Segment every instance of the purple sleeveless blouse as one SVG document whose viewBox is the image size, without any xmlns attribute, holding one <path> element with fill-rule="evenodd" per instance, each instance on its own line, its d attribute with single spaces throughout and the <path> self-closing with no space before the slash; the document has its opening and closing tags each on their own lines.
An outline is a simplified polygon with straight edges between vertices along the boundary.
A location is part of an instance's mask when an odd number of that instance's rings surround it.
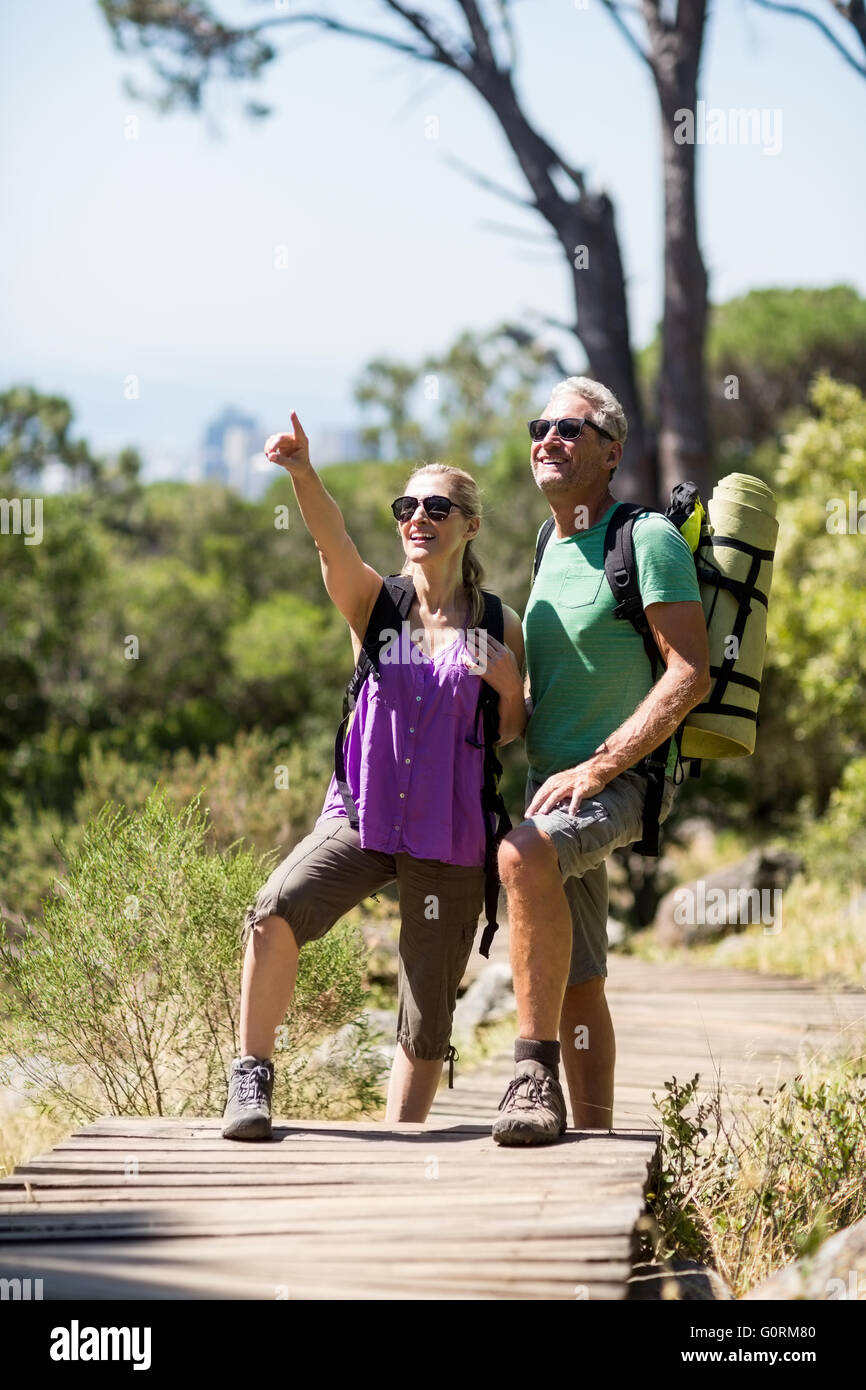
<svg viewBox="0 0 866 1390">
<path fill-rule="evenodd" d="M 472 746 L 481 679 L 466 669 L 460 659 L 467 649 L 463 635 L 430 659 L 409 637 L 409 624 L 404 622 L 402 632 L 382 653 L 379 680 L 372 671 L 361 690 L 344 747 L 346 777 L 358 810 L 361 847 L 393 854 L 402 853 L 462 866 L 480 866 L 484 862 L 486 842 L 481 797 L 484 749 Z M 346 815 L 343 800 L 332 776 L 319 822 Z"/>
</svg>

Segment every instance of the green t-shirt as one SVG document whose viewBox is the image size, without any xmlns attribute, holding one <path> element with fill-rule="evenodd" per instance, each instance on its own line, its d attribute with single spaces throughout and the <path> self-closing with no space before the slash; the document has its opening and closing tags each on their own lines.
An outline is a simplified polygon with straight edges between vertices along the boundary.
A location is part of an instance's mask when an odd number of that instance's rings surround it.
<svg viewBox="0 0 866 1390">
<path fill-rule="evenodd" d="M 615 502 L 593 527 L 562 539 L 551 536 L 529 598 L 523 623 L 533 711 L 526 730 L 526 749 L 531 776 L 539 781 L 589 758 L 603 741 L 632 714 L 651 688 L 651 671 L 642 640 L 630 622 L 613 618 L 616 601 L 603 571 L 603 542 Z M 700 601 L 693 554 L 683 536 L 658 513 L 647 513 L 634 523 L 633 538 L 639 586 L 644 607 L 657 602 Z M 667 772 L 675 766 L 676 747 L 672 745 Z"/>
</svg>

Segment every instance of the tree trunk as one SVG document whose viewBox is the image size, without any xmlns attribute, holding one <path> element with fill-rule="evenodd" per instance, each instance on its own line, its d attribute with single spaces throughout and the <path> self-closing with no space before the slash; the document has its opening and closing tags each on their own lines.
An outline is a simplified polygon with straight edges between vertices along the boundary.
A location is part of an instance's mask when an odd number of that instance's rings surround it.
<svg viewBox="0 0 866 1390">
<path fill-rule="evenodd" d="M 696 204 L 696 144 L 676 142 L 676 111 L 696 112 L 697 84 L 705 21 L 706 0 L 692 0 L 679 6 L 676 24 L 666 24 L 659 15 L 657 0 L 643 0 L 650 40 L 650 59 L 662 116 L 665 254 L 662 347 L 658 395 L 660 485 L 665 498 L 677 481 L 694 480 L 706 499 L 710 478 L 710 448 L 704 360 L 708 306 L 707 277 L 698 240 Z"/>
<path fill-rule="evenodd" d="M 576 333 L 589 359 L 589 374 L 604 383 L 619 399 L 630 427 L 622 463 L 616 473 L 614 492 L 620 499 L 656 505 L 659 490 L 655 451 L 647 437 L 643 406 L 638 392 L 630 339 L 624 274 L 611 199 L 603 194 L 585 194 L 574 209 L 575 239 L 566 249 L 571 258 L 575 307 L 577 315 Z M 577 268 L 581 264 L 574 247 L 587 247 L 587 268 Z"/>
<path fill-rule="evenodd" d="M 493 110 L 534 195 L 536 209 L 554 231 L 569 264 L 576 317 L 572 330 L 589 360 L 588 374 L 610 388 L 622 404 L 630 430 L 623 461 L 617 473 L 617 496 L 654 505 L 659 493 L 655 454 L 647 438 L 643 407 L 637 389 L 630 338 L 624 274 L 612 202 L 605 193 L 587 193 L 582 179 L 529 124 L 519 104 L 508 73 L 474 72 L 472 82 Z M 575 184 L 577 198 L 563 198 L 550 174 L 556 168 Z"/>
</svg>

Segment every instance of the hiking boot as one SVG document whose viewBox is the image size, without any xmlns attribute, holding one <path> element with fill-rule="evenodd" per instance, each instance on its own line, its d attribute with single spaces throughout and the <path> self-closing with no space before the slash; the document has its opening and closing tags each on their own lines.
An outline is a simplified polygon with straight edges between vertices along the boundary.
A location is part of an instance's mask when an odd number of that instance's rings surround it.
<svg viewBox="0 0 866 1390">
<path fill-rule="evenodd" d="M 241 1140 L 267 1140 L 272 1138 L 271 1113 L 271 1098 L 274 1080 L 274 1066 L 271 1060 L 247 1056 L 232 1063 L 227 1104 L 224 1113 L 223 1138 Z"/>
<path fill-rule="evenodd" d="M 544 1144 L 554 1142 L 565 1134 L 567 1126 L 567 1113 L 562 1089 L 553 1072 L 542 1064 L 530 1058 L 516 1064 L 515 1076 L 509 1083 L 499 1109 L 502 1113 L 494 1123 L 492 1131 L 494 1140 L 501 1145 L 511 1146 Z"/>
</svg>

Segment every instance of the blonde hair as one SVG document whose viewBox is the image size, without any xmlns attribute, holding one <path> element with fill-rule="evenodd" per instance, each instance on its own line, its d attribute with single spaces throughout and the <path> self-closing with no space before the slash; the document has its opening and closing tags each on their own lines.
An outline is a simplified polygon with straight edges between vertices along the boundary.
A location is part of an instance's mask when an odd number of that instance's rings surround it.
<svg viewBox="0 0 866 1390">
<path fill-rule="evenodd" d="M 482 507 L 480 491 L 474 478 L 463 470 L 455 466 L 432 463 L 423 466 L 413 472 L 409 481 L 428 475 L 443 475 L 449 479 L 451 498 L 468 517 L 482 517 Z M 480 589 L 484 578 L 484 570 L 469 540 L 465 546 L 462 562 L 462 584 L 469 605 L 468 628 L 481 626 L 484 612 L 484 600 Z M 407 558 L 400 573 L 411 574 L 415 566 Z"/>
</svg>

